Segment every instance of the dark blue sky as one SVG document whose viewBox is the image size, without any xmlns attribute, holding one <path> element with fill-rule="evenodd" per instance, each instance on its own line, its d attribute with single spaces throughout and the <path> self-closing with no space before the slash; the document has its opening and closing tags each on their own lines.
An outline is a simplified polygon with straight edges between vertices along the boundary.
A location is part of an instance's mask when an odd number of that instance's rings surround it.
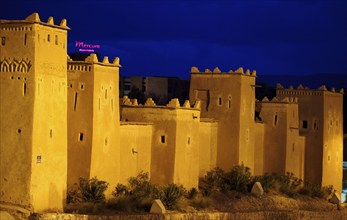
<svg viewBox="0 0 347 220">
<path fill-rule="evenodd" d="M 201 70 L 218 66 L 222 71 L 234 70 L 241 66 L 245 68 L 256 69 L 259 74 L 287 74 L 303 75 L 321 73 L 327 74 L 332 73 L 345 74 L 347 79 L 347 0 L 279 0 L 275 1 L 253 0 L 206 1 L 186 0 L 148 0 L 134 1 L 130 0 L 118 1 L 89 0 L 79 1 L 8 0 L 0 5 L 0 19 L 23 19 L 34 11 L 38 12 L 42 21 L 47 21 L 49 16 L 53 16 L 56 24 L 65 17 L 71 30 L 69 34 L 69 52 L 72 51 L 76 40 L 94 44 L 101 44 L 100 54 L 111 57 L 119 56 L 123 67 L 120 73 L 127 75 L 162 75 L 177 76 L 188 78 L 191 66 L 197 66 Z"/>
</svg>

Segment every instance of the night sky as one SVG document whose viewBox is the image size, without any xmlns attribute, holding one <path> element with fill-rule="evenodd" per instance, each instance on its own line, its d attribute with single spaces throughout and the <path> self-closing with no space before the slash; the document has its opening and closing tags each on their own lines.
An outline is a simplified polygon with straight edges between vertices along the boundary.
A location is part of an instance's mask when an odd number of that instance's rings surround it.
<svg viewBox="0 0 347 220">
<path fill-rule="evenodd" d="M 285 75 L 330 74 L 343 74 L 347 76 L 347 0 L 280 0 L 276 1 L 252 0 L 207 1 L 181 0 L 104 1 L 100 0 L 88 1 L 58 1 L 28 0 L 24 1 L 8 0 L 2 1 L 0 9 L 0 19 L 15 19 L 20 20 L 34 12 L 38 12 L 42 21 L 46 22 L 49 16 L 53 16 L 56 24 L 63 18 L 67 19 L 68 26 L 72 29 L 68 33 L 69 45 L 68 52 L 74 52 L 75 41 L 101 45 L 99 52 L 102 56 L 107 55 L 111 60 L 116 56 L 120 56 L 122 66 L 121 75 L 162 75 L 189 78 L 190 66 L 197 66 L 201 70 L 208 68 L 212 69 L 217 66 L 223 71 L 234 70 L 240 66 L 251 69 L 256 69 L 258 74 L 271 75 L 281 74 Z"/>
</svg>

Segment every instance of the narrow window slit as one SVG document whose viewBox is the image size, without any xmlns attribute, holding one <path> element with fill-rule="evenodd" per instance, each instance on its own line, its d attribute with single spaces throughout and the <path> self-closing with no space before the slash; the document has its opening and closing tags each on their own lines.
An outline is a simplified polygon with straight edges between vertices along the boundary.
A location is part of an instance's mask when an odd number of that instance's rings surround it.
<svg viewBox="0 0 347 220">
<path fill-rule="evenodd" d="M 278 119 L 277 112 L 275 115 L 274 122 L 274 126 L 277 126 Z"/>
<path fill-rule="evenodd" d="M 76 91 L 74 101 L 74 111 L 76 111 L 77 103 L 78 94 Z"/>
<path fill-rule="evenodd" d="M 79 141 L 82 142 L 84 138 L 84 134 L 82 133 L 83 132 L 79 133 Z"/>
<path fill-rule="evenodd" d="M 27 88 L 26 83 L 23 83 L 23 96 L 27 95 L 26 94 L 26 90 Z"/>
</svg>

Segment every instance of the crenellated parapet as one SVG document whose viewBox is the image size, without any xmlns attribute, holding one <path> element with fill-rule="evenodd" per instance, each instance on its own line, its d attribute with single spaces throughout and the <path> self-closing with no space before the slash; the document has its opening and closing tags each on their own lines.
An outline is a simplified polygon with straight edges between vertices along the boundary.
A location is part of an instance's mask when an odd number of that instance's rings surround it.
<svg viewBox="0 0 347 220">
<path fill-rule="evenodd" d="M 131 99 L 127 96 L 124 96 L 121 100 L 121 102 L 120 102 L 122 106 L 133 107 L 151 108 L 155 108 L 174 109 L 183 109 L 200 110 L 200 101 L 195 102 L 194 105 L 191 105 L 189 101 L 190 100 L 186 100 L 183 105 L 180 104 L 179 99 L 175 98 L 171 99 L 168 104 L 164 106 L 158 105 L 156 105 L 156 104 L 152 98 L 147 98 L 145 104 L 138 104 L 138 100 L 136 99 Z"/>
<path fill-rule="evenodd" d="M 260 101 L 263 103 L 274 103 L 291 104 L 297 104 L 298 102 L 298 98 L 296 97 L 287 97 L 281 98 L 275 97 L 271 100 L 269 100 L 266 96 Z"/>
<path fill-rule="evenodd" d="M 95 55 L 97 54 L 91 54 L 83 61 L 73 61 L 68 55 L 67 58 L 68 63 L 67 67 L 69 71 L 81 71 L 86 72 L 91 71 L 92 64 L 93 65 L 98 65 L 114 67 L 121 67 L 119 57 L 115 57 L 115 58 L 111 63 L 109 60 L 107 56 L 105 56 L 101 62 L 99 61 L 97 56 Z"/>
<path fill-rule="evenodd" d="M 0 24 L 9 24 L 9 26 L 4 26 L 0 27 L 1 30 L 16 31 L 32 31 L 32 28 L 30 27 L 17 26 L 16 24 L 20 25 L 27 24 L 39 24 L 52 27 L 67 30 L 71 29 L 67 26 L 67 20 L 63 19 L 57 24 L 54 23 L 54 19 L 53 17 L 49 17 L 46 23 L 40 20 L 39 14 L 35 12 L 27 17 L 23 20 L 0 20 Z"/>
<path fill-rule="evenodd" d="M 256 70 L 252 70 L 252 71 L 248 69 L 245 72 L 243 68 L 244 67 L 240 67 L 234 71 L 232 70 L 227 71 L 229 72 L 223 72 L 217 67 L 213 69 L 213 71 L 207 68 L 204 72 L 201 72 L 197 67 L 193 66 L 192 68 L 191 66 L 191 74 L 217 74 L 226 75 L 230 74 L 239 75 L 251 76 L 255 77 L 256 75 Z"/>
<path fill-rule="evenodd" d="M 292 86 L 292 85 L 287 88 L 285 88 L 280 84 L 278 83 L 276 86 L 277 94 L 283 96 L 289 96 L 293 95 L 298 96 L 322 96 L 324 92 L 327 92 L 333 94 L 344 94 L 344 89 L 342 88 L 339 90 L 338 91 L 333 87 L 329 89 L 324 85 L 323 85 L 316 89 L 311 89 L 307 87 L 304 87 L 302 84 L 298 85 L 296 89 Z"/>
</svg>

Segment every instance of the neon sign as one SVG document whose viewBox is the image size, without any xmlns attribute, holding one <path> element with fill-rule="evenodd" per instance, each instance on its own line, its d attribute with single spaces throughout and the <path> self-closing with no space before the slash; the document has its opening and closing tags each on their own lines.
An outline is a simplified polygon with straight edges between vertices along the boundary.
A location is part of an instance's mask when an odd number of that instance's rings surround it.
<svg viewBox="0 0 347 220">
<path fill-rule="evenodd" d="M 78 50 L 81 52 L 94 52 L 95 49 L 99 49 L 102 47 L 98 44 L 87 44 L 81 41 L 76 41 L 75 46 L 75 47 L 80 49 Z"/>
</svg>

